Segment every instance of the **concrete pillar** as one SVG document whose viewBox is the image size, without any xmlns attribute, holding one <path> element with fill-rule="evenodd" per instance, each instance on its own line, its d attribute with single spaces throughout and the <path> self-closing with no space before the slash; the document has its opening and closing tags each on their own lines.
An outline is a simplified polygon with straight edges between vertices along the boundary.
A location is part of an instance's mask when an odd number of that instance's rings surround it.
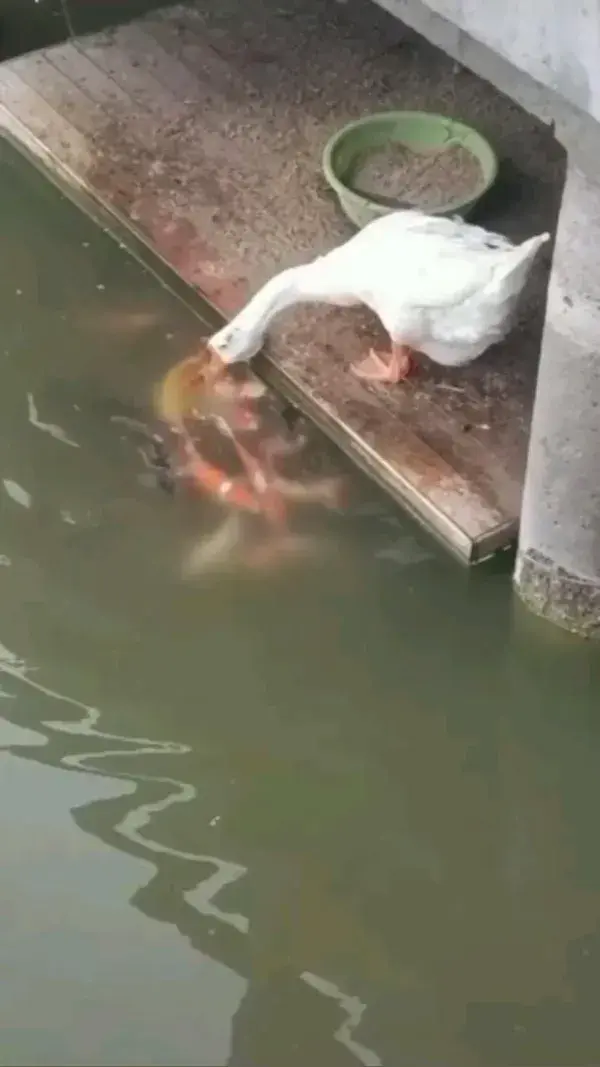
<svg viewBox="0 0 600 1067">
<path fill-rule="evenodd" d="M 561 208 L 549 292 L 525 483 L 515 581 L 518 594 L 535 613 L 583 636 L 600 638 L 600 186 L 570 163 Z"/>
</svg>

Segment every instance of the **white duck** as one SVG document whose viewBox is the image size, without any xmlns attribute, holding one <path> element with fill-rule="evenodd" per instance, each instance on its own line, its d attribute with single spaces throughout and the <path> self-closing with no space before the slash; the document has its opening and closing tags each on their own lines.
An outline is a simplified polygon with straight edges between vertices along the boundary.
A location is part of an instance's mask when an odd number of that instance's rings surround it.
<svg viewBox="0 0 600 1067">
<path fill-rule="evenodd" d="M 453 368 L 471 362 L 508 332 L 512 315 L 538 248 L 551 237 L 547 232 L 515 247 L 508 239 L 457 219 L 430 216 L 414 210 L 403 210 L 375 220 L 341 246 L 307 264 L 285 270 L 266 283 L 232 321 L 210 338 L 209 347 L 224 364 L 250 359 L 260 350 L 271 321 L 285 309 L 302 302 L 320 302 L 341 306 L 364 304 L 377 314 L 391 338 L 391 352 L 381 354 L 371 350 L 367 358 L 351 368 L 357 376 L 371 380 L 396 383 L 409 374 L 411 350 L 424 353 L 439 364 Z"/>
</svg>

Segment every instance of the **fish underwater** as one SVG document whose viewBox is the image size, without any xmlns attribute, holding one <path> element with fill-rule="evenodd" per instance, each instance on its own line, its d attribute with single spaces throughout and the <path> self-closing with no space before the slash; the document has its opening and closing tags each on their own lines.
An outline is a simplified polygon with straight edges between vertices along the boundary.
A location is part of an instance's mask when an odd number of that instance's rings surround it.
<svg viewBox="0 0 600 1067">
<path fill-rule="evenodd" d="M 266 395 L 266 387 L 256 379 L 248 377 L 242 380 L 224 374 L 214 380 L 210 373 L 210 354 L 202 350 L 171 367 L 155 391 L 155 412 L 173 439 L 172 480 L 186 482 L 201 492 L 221 502 L 234 512 L 217 529 L 196 543 L 188 554 L 182 570 L 185 576 L 195 576 L 239 562 L 251 569 L 269 569 L 284 559 L 299 558 L 314 553 L 315 539 L 294 534 L 289 528 L 290 506 L 311 504 L 339 510 L 343 502 L 343 484 L 340 478 L 325 478 L 303 482 L 284 477 L 277 469 L 277 462 L 300 452 L 307 440 L 299 434 L 291 438 L 265 431 L 255 403 Z M 242 469 L 235 475 L 206 458 L 191 428 L 203 422 L 211 422 L 230 443 Z M 258 543 L 245 543 L 246 527 L 242 519 L 242 514 L 261 517 L 267 527 Z"/>
<path fill-rule="evenodd" d="M 234 432 L 260 429 L 260 420 L 249 404 L 265 395 L 265 387 L 255 378 L 241 383 L 223 378 L 210 386 L 206 376 L 206 356 L 204 351 L 185 358 L 170 368 L 155 391 L 155 409 L 160 420 L 174 431 L 181 430 L 188 419 L 220 419 L 225 421 Z"/>
<path fill-rule="evenodd" d="M 247 479 L 232 477 L 220 468 L 203 458 L 190 437 L 186 434 L 181 434 L 181 447 L 185 462 L 176 470 L 179 477 L 187 478 L 198 488 L 241 510 L 256 513 L 261 511 L 261 494 L 248 484 Z"/>
<path fill-rule="evenodd" d="M 240 511 L 228 515 L 215 531 L 195 542 L 185 555 L 181 569 L 181 577 L 186 580 L 193 580 L 216 573 L 233 573 L 239 571 L 257 574 L 273 572 L 289 562 L 305 560 L 322 556 L 326 545 L 325 539 L 283 531 L 277 536 L 273 536 L 253 542 L 248 540 L 248 533 Z"/>
</svg>

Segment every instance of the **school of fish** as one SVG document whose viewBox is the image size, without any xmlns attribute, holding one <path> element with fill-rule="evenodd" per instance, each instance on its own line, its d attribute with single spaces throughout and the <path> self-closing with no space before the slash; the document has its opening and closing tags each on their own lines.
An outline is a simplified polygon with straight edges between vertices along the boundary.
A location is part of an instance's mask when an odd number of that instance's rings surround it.
<svg viewBox="0 0 600 1067">
<path fill-rule="evenodd" d="M 208 348 L 202 347 L 199 352 L 180 361 L 169 370 L 157 388 L 155 396 L 156 414 L 174 442 L 170 466 L 175 481 L 182 480 L 199 492 L 220 501 L 229 513 L 216 530 L 193 545 L 184 562 L 183 573 L 189 578 L 217 569 L 238 565 L 253 570 L 271 569 L 286 560 L 302 558 L 319 548 L 314 539 L 295 534 L 290 527 L 291 507 L 300 504 L 314 504 L 337 510 L 342 507 L 344 486 L 340 478 L 326 478 L 305 482 L 288 479 L 277 470 L 277 462 L 300 451 L 306 442 L 302 437 L 293 438 L 265 433 L 255 404 L 267 393 L 265 387 L 256 379 L 248 377 L 241 381 L 228 374 L 216 376 L 211 371 L 213 364 Z M 202 455 L 196 432 L 203 422 L 213 424 L 230 442 L 241 469 L 233 475 Z M 243 517 L 255 516 L 260 520 L 259 529 L 250 531 Z M 239 438 L 251 435 L 252 447 Z"/>
</svg>

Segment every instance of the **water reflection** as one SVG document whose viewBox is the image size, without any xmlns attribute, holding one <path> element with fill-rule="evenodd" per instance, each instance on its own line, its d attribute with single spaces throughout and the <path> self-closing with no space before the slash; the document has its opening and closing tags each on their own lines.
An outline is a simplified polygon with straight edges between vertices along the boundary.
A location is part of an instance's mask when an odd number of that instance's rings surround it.
<svg viewBox="0 0 600 1067">
<path fill-rule="evenodd" d="M 283 1053 L 294 1063 L 293 1037 L 302 1018 L 311 1024 L 298 1043 L 298 1063 L 308 1052 L 323 1055 L 322 1036 L 328 1030 L 362 1063 L 411 1061 L 393 1058 L 393 1047 L 436 1046 L 425 1035 L 438 1002 L 436 1049 L 427 1062 L 518 1063 L 565 1062 L 592 1063 L 598 1039 L 595 1007 L 598 952 L 598 854 L 592 833 L 577 846 L 576 834 L 593 816 L 596 791 L 597 732 L 586 729 L 584 655 L 578 648 L 554 649 L 555 673 L 549 672 L 545 686 L 511 651 L 502 702 L 517 679 L 520 697 L 529 678 L 534 701 L 500 717 L 489 691 L 486 721 L 481 721 L 481 699 L 459 714 L 447 703 L 445 724 L 423 706 L 411 714 L 403 708 L 400 746 L 387 766 L 401 777 L 401 795 L 411 803 L 410 825 L 390 800 L 397 792 L 384 783 L 378 793 L 373 779 L 353 803 L 343 802 L 339 768 L 329 762 L 329 774 L 338 781 L 329 794 L 313 779 L 297 817 L 285 793 L 302 786 L 267 756 L 249 762 L 243 808 L 228 812 L 228 841 L 250 844 L 260 880 L 259 901 L 251 889 L 251 917 L 214 899 L 225 885 L 245 873 L 247 866 L 170 845 L 152 833 L 152 821 L 177 803 L 195 801 L 198 790 L 173 776 L 126 773 L 137 785 L 136 795 L 88 804 L 74 812 L 77 825 L 132 855 L 154 859 L 155 873 L 132 897 L 133 904 L 149 917 L 172 924 L 197 949 L 251 980 L 234 1022 L 231 1063 L 242 1064 L 255 1054 L 274 1064 Z M 146 760 L 157 753 L 183 761 L 191 746 L 100 731 L 97 710 L 67 698 L 77 718 L 32 718 L 48 732 L 49 744 L 32 757 L 77 768 L 94 767 L 111 755 L 109 778 L 118 777 L 115 762 L 129 754 Z M 359 975 L 374 991 L 375 1022 L 370 1025 L 362 1000 L 314 970 L 314 960 L 338 957 L 337 970 Z M 5 650 L 2 663 L 5 679 L 32 687 L 47 699 L 66 699 L 39 683 L 22 661 Z M 338 839 L 334 857 L 320 858 L 320 836 L 307 800 L 334 821 Z M 559 680 L 580 681 L 578 708 L 566 722 L 567 708 L 547 701 Z M 499 681 L 497 652 L 478 664 L 489 679 L 492 663 Z M 323 998 L 322 1012 L 304 994 L 298 980 Z M 375 1038 L 388 1036 L 389 1058 L 383 1060 Z M 564 1053 L 549 1061 L 549 1034 Z M 283 823 L 292 836 L 287 849 L 276 831 Z M 206 827 L 220 814 L 216 805 L 201 817 Z M 380 915 L 384 923 L 379 951 L 374 950 Z M 273 813 L 270 799 L 281 802 L 285 818 Z M 102 744 L 81 752 L 82 737 Z M 244 773 L 230 753 L 230 773 Z M 475 689 L 481 695 L 479 669 L 473 669 Z M 199 879 L 197 864 L 208 865 L 209 871 Z M 371 774 L 368 752 L 361 774 Z M 370 821 L 377 827 L 374 837 L 365 832 Z M 413 680 L 410 695 L 420 694 Z M 469 696 L 462 677 L 461 695 Z M 386 760 L 377 767 L 385 776 Z"/>
<path fill-rule="evenodd" d="M 173 880 L 172 862 L 163 872 L 160 861 L 156 859 L 156 873 L 146 885 L 136 891 L 130 901 L 149 917 L 172 923 L 193 945 L 209 958 L 216 944 L 214 927 L 198 926 L 197 914 L 223 924 L 246 936 L 249 932 L 248 916 L 221 909 L 214 899 L 225 887 L 243 877 L 247 871 L 246 867 L 217 857 L 178 849 L 152 837 L 150 831 L 153 817 L 177 804 L 189 803 L 199 796 L 194 785 L 172 777 L 142 774 L 122 773 L 115 769 L 114 760 L 119 757 L 146 757 L 156 755 L 183 755 L 190 752 L 190 746 L 104 732 L 99 729 L 100 711 L 45 685 L 32 676 L 33 670 L 14 652 L 0 644 L 0 673 L 18 684 L 13 691 L 3 689 L 0 695 L 6 699 L 18 697 L 20 686 L 29 687 L 36 694 L 82 714 L 76 719 L 44 719 L 39 725 L 49 732 L 46 736 L 17 728 L 18 740 L 5 742 L 8 748 L 34 748 L 33 758 L 57 761 L 63 766 L 108 777 L 111 781 L 122 778 L 134 785 L 134 803 L 128 797 L 118 796 L 117 807 L 126 810 L 116 816 L 112 802 L 109 826 L 105 822 L 106 813 L 101 813 L 98 821 L 98 804 L 104 807 L 106 802 L 96 800 L 73 811 L 76 824 L 111 844 L 121 837 L 118 847 L 136 855 L 162 856 L 184 862 L 182 879 Z M 307 985 L 339 1004 L 343 1021 L 332 1036 L 366 1067 L 377 1067 L 382 1062 L 375 1053 L 355 1040 L 353 1034 L 365 1011 L 365 1004 L 340 990 L 333 982 L 307 971 L 297 976 Z M 55 734 L 111 742 L 110 747 L 91 751 L 66 752 L 58 756 Z M 139 793 L 156 792 L 156 784 L 164 794 L 159 799 L 140 800 Z M 197 881 L 197 863 L 214 869 Z M 97 765 L 107 758 L 112 762 L 110 772 L 99 770 Z M 48 742 L 43 758 L 34 750 Z M 244 1035 L 242 1057 L 246 1063 L 247 1049 Z M 236 1058 L 218 1061 L 234 1063 Z"/>
<path fill-rule="evenodd" d="M 2 1061 L 13 1064 L 145 1062 L 202 1063 L 226 1062 L 229 1056 L 231 1020 L 244 994 L 245 982 L 218 961 L 190 949 L 166 923 L 155 924 L 120 906 L 144 877 L 150 877 L 151 865 L 99 844 L 68 821 L 68 811 L 89 804 L 91 796 L 101 803 L 130 791 L 127 784 L 104 776 L 93 781 L 77 772 L 67 773 L 0 753 L 0 797 L 13 805 L 9 820 L 4 803 L 0 820 L 3 842 L 3 875 L 0 897 L 4 919 L 1 955 L 4 974 L 11 974 L 1 993 Z M 12 743 L 24 745 L 28 739 L 22 737 Z M 40 811 L 40 796 L 44 799 L 43 815 Z"/>
</svg>

